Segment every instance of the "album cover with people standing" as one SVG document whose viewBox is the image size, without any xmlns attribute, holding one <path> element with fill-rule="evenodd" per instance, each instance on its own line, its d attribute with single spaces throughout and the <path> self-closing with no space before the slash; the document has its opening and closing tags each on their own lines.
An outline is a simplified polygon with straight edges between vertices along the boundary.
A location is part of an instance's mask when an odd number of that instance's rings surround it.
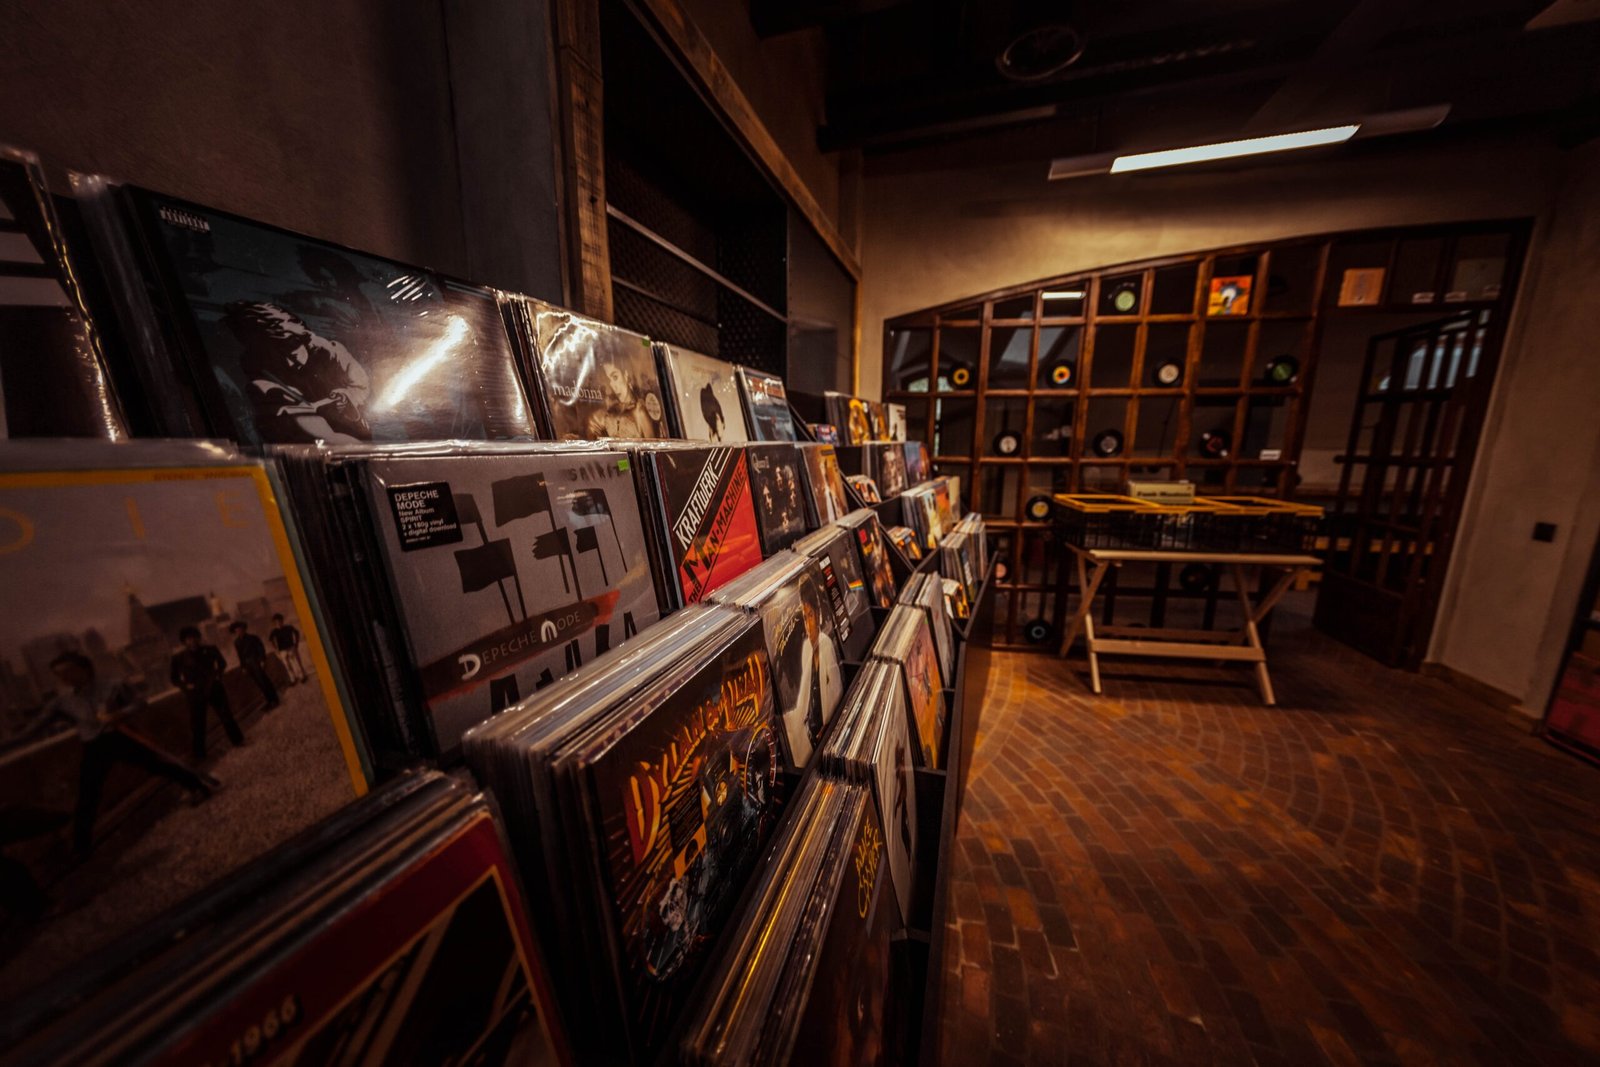
<svg viewBox="0 0 1600 1067">
<path fill-rule="evenodd" d="M 750 444 L 745 448 L 764 554 L 769 556 L 787 547 L 808 531 L 808 504 L 797 446 L 778 443 Z"/>
<path fill-rule="evenodd" d="M 546 419 L 553 437 L 559 440 L 657 439 L 670 437 L 663 391 L 651 342 L 644 336 L 527 298 L 518 298 L 515 307 L 539 379 Z"/>
<path fill-rule="evenodd" d="M 807 559 L 790 580 L 777 587 L 758 607 L 773 668 L 779 715 L 783 726 L 783 749 L 788 769 L 797 773 L 806 767 L 824 731 L 833 718 L 845 691 L 841 649 L 829 593 L 819 564 Z"/>
<path fill-rule="evenodd" d="M 258 464 L 223 460 L 217 447 L 204 444 L 49 442 L 9 446 L 0 473 L 0 586 L 13 610 L 0 613 L 0 805 L 4 906 L 16 928 L 0 947 L 0 1002 L 100 948 L 353 799 L 367 787 L 362 761 L 266 470 Z M 178 462 L 146 465 L 153 449 Z"/>
<path fill-rule="evenodd" d="M 652 688 L 620 713 L 599 750 L 586 755 L 585 791 L 596 815 L 615 943 L 623 1019 L 633 1062 L 651 1062 L 757 863 L 778 817 L 780 760 L 770 666 L 759 625 L 751 617 L 748 627 L 677 684 Z"/>
<path fill-rule="evenodd" d="M 736 369 L 748 425 L 750 439 L 762 441 L 795 441 L 797 437 L 792 414 L 788 405 L 785 383 L 778 376 L 741 366 Z"/>
<path fill-rule="evenodd" d="M 674 414 L 677 435 L 685 439 L 718 443 L 735 443 L 749 439 L 742 410 L 735 366 L 678 346 L 658 344 L 657 349 Z"/>
<path fill-rule="evenodd" d="M 177 373 L 199 397 L 209 433 L 249 444 L 399 442 L 447 439 L 481 440 L 537 436 L 519 376 L 516 353 L 492 292 L 443 276 L 135 187 L 123 188 L 170 340 L 185 368 Z"/>
<path fill-rule="evenodd" d="M 452 751 L 468 728 L 621 643 L 657 620 L 659 611 L 628 455 L 616 451 L 545 452 L 531 451 L 480 455 L 376 456 L 359 460 L 386 570 L 404 631 L 418 693 L 426 708 L 439 753 Z"/>
</svg>

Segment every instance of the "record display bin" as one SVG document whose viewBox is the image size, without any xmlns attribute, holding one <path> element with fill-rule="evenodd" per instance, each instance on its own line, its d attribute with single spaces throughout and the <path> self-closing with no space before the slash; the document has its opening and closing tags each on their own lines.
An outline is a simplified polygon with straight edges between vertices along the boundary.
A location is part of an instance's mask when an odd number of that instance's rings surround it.
<svg viewBox="0 0 1600 1067">
<path fill-rule="evenodd" d="M 1323 510 L 1315 506 L 1248 496 L 1198 497 L 1189 504 L 1161 504 L 1117 494 L 1055 494 L 1055 524 L 1066 541 L 1088 549 L 1198 550 L 1240 552 L 1302 552 L 1312 549 L 1321 531 Z"/>
</svg>

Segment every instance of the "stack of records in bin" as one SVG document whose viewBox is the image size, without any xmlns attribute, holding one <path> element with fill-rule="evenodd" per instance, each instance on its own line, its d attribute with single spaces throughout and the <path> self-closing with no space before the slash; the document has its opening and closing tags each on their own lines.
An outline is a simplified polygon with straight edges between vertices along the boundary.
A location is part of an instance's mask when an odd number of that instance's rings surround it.
<svg viewBox="0 0 1600 1067">
<path fill-rule="evenodd" d="M 912 576 L 900 593 L 899 604 L 920 607 L 928 622 L 937 652 L 941 676 L 947 683 L 953 678 L 955 661 L 954 637 L 949 616 L 944 606 L 943 579 L 939 574 L 918 573 Z"/>
<path fill-rule="evenodd" d="M 872 420 L 867 401 L 857 397 L 829 390 L 824 395 L 827 416 L 830 423 L 837 428 L 841 444 L 847 446 L 862 445 L 874 439 Z"/>
<path fill-rule="evenodd" d="M 886 837 L 870 785 L 812 777 L 792 806 L 792 814 L 770 850 L 762 874 L 686 1019 L 680 1053 L 682 1062 L 707 1065 L 815 1063 L 880 1064 L 898 1062 L 890 942 L 901 923 L 886 856 Z"/>
<path fill-rule="evenodd" d="M 850 509 L 835 448 L 830 444 L 805 443 L 798 446 L 804 463 L 811 522 L 811 527 L 815 528 L 843 517 Z"/>
<path fill-rule="evenodd" d="M 794 441 L 798 438 L 788 403 L 783 380 L 775 375 L 740 366 L 735 369 L 746 419 L 749 439 L 760 441 Z"/>
<path fill-rule="evenodd" d="M 949 578 L 940 578 L 944 596 L 946 610 L 952 620 L 962 624 L 971 617 L 972 603 L 965 588 L 959 581 Z"/>
<path fill-rule="evenodd" d="M 847 683 L 843 668 L 844 654 L 838 635 L 834 607 L 822 566 L 810 556 L 784 551 L 713 594 L 709 600 L 752 613 L 760 618 L 773 675 L 773 686 L 781 725 L 780 740 L 786 771 L 797 774 L 806 767 L 843 698 Z"/>
<path fill-rule="evenodd" d="M 861 560 L 850 532 L 837 525 L 829 525 L 796 542 L 792 551 L 815 560 L 821 568 L 834 613 L 835 625 L 845 659 L 851 663 L 864 660 L 876 630 L 871 610 L 872 605 Z"/>
<path fill-rule="evenodd" d="M 660 1052 L 748 880 L 756 871 L 781 809 L 781 757 L 770 664 L 758 617 L 703 605 L 683 610 L 608 657 L 602 657 L 468 733 L 464 741 L 465 758 L 501 804 L 548 958 L 569 1036 L 582 1062 L 652 1062 Z"/>
<path fill-rule="evenodd" d="M 670 437 L 663 390 L 651 341 L 639 334 L 525 297 L 506 297 L 506 315 L 514 327 L 524 352 L 524 361 L 532 366 L 545 422 L 550 436 L 558 440 L 655 439 Z"/>
<path fill-rule="evenodd" d="M 944 679 L 941 673 L 940 654 L 927 613 L 922 606 L 902 603 L 894 608 L 873 647 L 873 658 L 889 662 L 894 666 L 911 718 L 915 764 L 920 767 L 942 768 L 947 712 L 944 697 Z"/>
<path fill-rule="evenodd" d="M 870 476 L 863 474 L 846 475 L 846 481 L 854 490 L 863 503 L 870 505 L 881 503 L 883 498 L 876 483 Z"/>
<path fill-rule="evenodd" d="M 83 285 L 82 247 L 69 250 L 66 234 L 55 212 L 37 156 L 0 145 L 0 218 L 7 236 L 0 264 L 0 437 L 94 437 L 116 440 L 127 436 L 122 411 L 106 366 L 102 327 L 91 317 Z"/>
<path fill-rule="evenodd" d="M 982 578 L 976 558 L 978 548 L 975 534 L 964 519 L 945 539 L 940 546 L 940 573 L 947 579 L 957 580 L 962 586 L 966 596 L 969 600 L 975 597 Z"/>
<path fill-rule="evenodd" d="M 980 581 L 987 571 L 989 559 L 988 555 L 986 525 L 980 513 L 972 511 L 962 518 L 955 528 L 959 531 L 968 534 L 972 541 L 973 561 L 975 565 L 975 573 Z"/>
<path fill-rule="evenodd" d="M 917 846 L 918 823 L 913 769 L 917 764 L 917 742 L 898 669 L 891 663 L 874 659 L 863 668 L 840 715 L 840 723 L 821 751 L 821 766 L 827 776 L 870 785 L 886 840 L 888 865 L 901 919 L 910 919 Z"/>
<path fill-rule="evenodd" d="M 920 485 L 931 476 L 930 466 L 926 444 L 920 441 L 902 442 L 901 446 L 904 452 L 906 477 L 908 488 Z"/>
<path fill-rule="evenodd" d="M 216 444 L 187 441 L 9 441 L 0 452 L 0 514 L 7 550 L 0 553 L 0 657 L 10 664 L 0 718 L 6 934 L 0 949 L 0 1004 L 71 968 L 189 896 L 223 883 L 234 871 L 365 793 L 370 777 L 363 744 L 322 635 L 322 613 L 299 569 L 295 536 L 268 468 Z"/>
<path fill-rule="evenodd" d="M 893 573 L 886 537 L 879 523 L 877 513 L 869 508 L 862 508 L 847 515 L 836 524 L 850 533 L 864 574 L 871 605 L 882 608 L 889 608 L 894 604 L 896 596 L 896 583 Z"/>
<path fill-rule="evenodd" d="M 143 400 L 158 431 L 175 436 L 218 436 L 249 445 L 535 438 L 538 426 L 522 384 L 522 363 L 492 290 L 147 190 L 79 175 L 75 182 L 104 262 L 122 265 L 115 293 L 126 336 L 140 338 L 145 357 L 137 362 Z"/>
<path fill-rule="evenodd" d="M 763 552 L 770 555 L 785 548 L 818 524 L 810 519 L 809 513 L 813 508 L 801 469 L 801 459 L 796 445 L 783 443 L 755 443 L 745 447 Z"/>
<path fill-rule="evenodd" d="M 313 569 L 337 610 L 332 612 L 341 651 L 380 753 L 452 756 L 465 730 L 647 628 L 661 612 L 628 454 L 593 444 L 504 444 L 463 447 L 448 445 L 285 452 L 281 457 L 305 524 Z"/>
<path fill-rule="evenodd" d="M 745 448 L 729 446 L 656 446 L 632 453 L 639 468 L 642 501 L 648 498 L 657 571 L 663 576 L 663 607 L 681 606 L 701 602 L 711 592 L 749 570 L 763 560 L 762 526 L 757 514 L 751 472 Z"/>
<path fill-rule="evenodd" d="M 656 347 L 673 427 L 680 438 L 713 443 L 738 443 L 750 439 L 740 398 L 740 392 L 734 365 L 679 347 L 658 343 Z"/>
<path fill-rule="evenodd" d="M 945 498 L 948 503 L 948 489 L 943 479 L 934 479 L 904 493 L 901 497 L 904 525 L 914 531 L 917 541 L 922 548 L 931 550 L 937 547 L 945 532 L 939 504 L 939 489 L 945 487 Z"/>
<path fill-rule="evenodd" d="M 409 773 L 256 861 L 220 887 L 147 925 L 130 942 L 126 966 L 79 979 L 75 987 L 44 987 L 21 1005 L 34 1011 L 32 1036 L 5 1035 L 10 1062 L 98 1065 L 141 1063 L 396 1063 L 555 1064 L 570 1060 L 512 868 L 489 806 L 473 788 L 436 772 Z"/>
<path fill-rule="evenodd" d="M 915 530 L 905 526 L 893 526 L 887 528 L 885 532 L 890 541 L 913 562 L 921 560 L 924 555 L 924 549 L 918 534 Z"/>
<path fill-rule="evenodd" d="M 959 517 L 958 499 L 959 491 L 959 479 L 941 476 L 931 480 L 939 526 L 940 537 L 953 528 Z"/>
</svg>

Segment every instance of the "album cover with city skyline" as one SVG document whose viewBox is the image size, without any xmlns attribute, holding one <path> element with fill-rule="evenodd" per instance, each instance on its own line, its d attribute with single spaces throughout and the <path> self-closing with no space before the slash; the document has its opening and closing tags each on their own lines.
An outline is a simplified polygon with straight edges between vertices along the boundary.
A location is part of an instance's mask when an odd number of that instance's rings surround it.
<svg viewBox="0 0 1600 1067">
<path fill-rule="evenodd" d="M 28 609 L 0 613 L 0 802 L 7 814 L 7 907 L 18 926 L 0 949 L 0 1001 L 97 950 L 348 802 L 367 787 L 361 756 L 266 472 L 259 464 L 210 465 L 198 458 L 210 446 L 194 445 L 195 466 L 139 467 L 139 457 L 165 445 L 51 442 L 38 447 L 61 459 L 56 468 L 0 471 L 0 584 L 10 602 Z"/>
<path fill-rule="evenodd" d="M 79 285 L 80 268 L 75 267 L 36 156 L 0 144 L 0 437 L 92 437 L 117 440 L 127 435 L 122 415 L 104 360 L 103 343 Z"/>
<path fill-rule="evenodd" d="M 771 660 L 786 768 L 797 773 L 805 769 L 827 725 L 832 721 L 845 692 L 843 659 L 828 589 L 821 568 L 812 560 L 792 580 L 777 587 L 758 607 Z"/>
<path fill-rule="evenodd" d="M 758 621 L 752 616 L 741 632 L 669 685 L 658 685 L 620 710 L 599 749 L 583 756 L 585 791 L 599 831 L 597 846 L 604 849 L 605 911 L 613 925 L 617 982 L 630 1057 L 635 1063 L 652 1061 L 758 862 L 780 812 L 780 757 L 770 663 Z"/>
<path fill-rule="evenodd" d="M 518 371 L 518 357 L 492 292 L 450 278 L 130 185 L 124 189 L 168 333 L 202 406 L 209 432 L 248 444 L 399 442 L 447 439 L 482 440 L 538 436 Z"/>
<path fill-rule="evenodd" d="M 546 416 L 553 437 L 559 440 L 660 439 L 670 437 L 663 390 L 651 342 L 645 336 L 528 298 L 519 298 L 520 315 L 528 334 Z"/>
<path fill-rule="evenodd" d="M 760 441 L 795 441 L 797 437 L 792 414 L 788 405 L 785 383 L 780 377 L 740 365 L 737 369 L 738 381 L 748 423 L 749 439 Z"/>
<path fill-rule="evenodd" d="M 678 436 L 686 439 L 716 443 L 737 443 L 749 440 L 735 368 L 732 364 L 680 347 L 658 343 L 663 373 L 675 414 Z"/>
<path fill-rule="evenodd" d="M 804 461 L 807 488 L 813 526 L 821 526 L 844 517 L 850 509 L 837 454 L 832 444 L 805 443 L 798 446 Z"/>
<path fill-rule="evenodd" d="M 660 508 L 657 520 L 662 523 L 659 539 L 667 544 L 675 574 L 673 583 L 683 604 L 691 604 L 763 561 L 762 547 L 745 449 L 737 447 L 668 448 L 646 454 Z"/>
<path fill-rule="evenodd" d="M 787 547 L 808 531 L 808 505 L 799 456 L 795 446 L 781 443 L 762 443 L 746 446 L 746 454 L 764 555 L 769 556 Z"/>
<path fill-rule="evenodd" d="M 620 452 L 532 452 L 479 455 L 377 456 L 361 460 L 369 508 L 411 659 L 410 668 L 440 753 L 452 753 L 466 729 L 621 643 L 659 618 L 659 609 L 628 455 Z"/>
</svg>

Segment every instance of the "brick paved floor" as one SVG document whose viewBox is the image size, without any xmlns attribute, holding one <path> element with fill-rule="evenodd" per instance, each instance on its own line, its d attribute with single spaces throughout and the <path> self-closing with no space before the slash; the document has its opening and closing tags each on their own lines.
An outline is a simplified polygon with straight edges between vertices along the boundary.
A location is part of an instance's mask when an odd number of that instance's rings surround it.
<svg viewBox="0 0 1600 1067">
<path fill-rule="evenodd" d="M 1249 688 L 1218 683 L 1236 671 L 1123 661 L 1107 670 L 1105 697 L 1093 697 L 1080 677 L 1082 653 L 1068 664 L 1034 653 L 997 655 L 955 853 L 939 1026 L 942 1063 L 1275 1063 L 1600 1063 L 1600 771 L 1550 749 L 1516 722 L 1434 680 L 1388 670 L 1304 628 L 1281 624 L 1272 656 L 1280 707 L 1262 708 Z"/>
</svg>

